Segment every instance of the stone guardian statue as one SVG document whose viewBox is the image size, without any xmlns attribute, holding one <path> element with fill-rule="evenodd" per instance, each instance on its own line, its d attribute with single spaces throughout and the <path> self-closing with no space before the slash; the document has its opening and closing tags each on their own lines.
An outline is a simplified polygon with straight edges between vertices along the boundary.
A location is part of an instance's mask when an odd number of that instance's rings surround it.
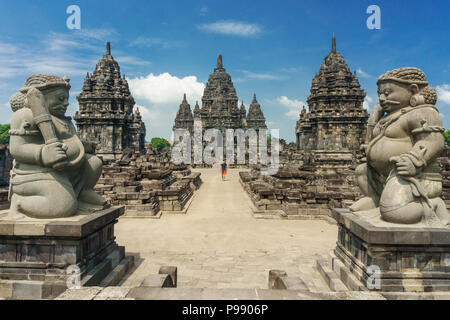
<svg viewBox="0 0 450 320">
<path fill-rule="evenodd" d="M 358 166 L 356 170 L 358 184 L 364 196 L 349 208 L 355 212 L 365 211 L 377 208 L 382 220 L 393 223 L 404 224 L 413 224 L 424 222 L 429 225 L 450 225 L 450 217 L 444 202 L 440 197 L 442 192 L 442 177 L 436 160 L 444 148 L 444 142 L 442 122 L 440 115 L 435 105 L 437 98 L 436 90 L 429 86 L 424 72 L 417 68 L 408 67 L 392 70 L 379 77 L 377 82 L 378 88 L 379 102 L 374 108 L 369 119 L 366 146 L 365 150 L 367 162 Z"/>
<path fill-rule="evenodd" d="M 35 218 L 57 218 L 73 216 L 77 213 L 87 213 L 106 208 L 109 204 L 100 196 L 93 189 L 101 174 L 102 168 L 102 161 L 94 155 L 95 143 L 80 140 L 70 117 L 65 116 L 68 105 L 70 84 L 68 79 L 51 75 L 37 74 L 29 77 L 26 81 L 23 88 L 10 99 L 11 106 L 14 112 L 11 122 L 10 139 L 10 150 L 14 160 L 13 168 L 11 174 L 9 197 L 11 201 L 10 215 L 14 218 L 20 218 L 24 216 Z"/>
</svg>

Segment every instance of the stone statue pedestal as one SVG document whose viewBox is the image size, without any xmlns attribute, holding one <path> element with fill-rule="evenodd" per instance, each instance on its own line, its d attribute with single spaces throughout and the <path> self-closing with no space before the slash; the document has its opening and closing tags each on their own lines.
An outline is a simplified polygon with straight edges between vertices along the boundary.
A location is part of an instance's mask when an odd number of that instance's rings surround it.
<svg viewBox="0 0 450 320">
<path fill-rule="evenodd" d="M 87 215 L 77 215 L 69 218 L 45 219 L 37 219 L 27 218 L 12 220 L 8 215 L 7 211 L 0 213 L 0 297 L 24 299 L 38 299 L 55 297 L 67 289 L 67 284 L 69 277 L 74 278 L 74 273 L 70 274 L 68 270 L 80 268 L 80 286 L 105 286 L 117 284 L 125 273 L 133 264 L 133 257 L 125 257 L 125 249 L 116 243 L 114 233 L 114 226 L 118 217 L 124 214 L 124 207 L 113 207 Z"/>
<path fill-rule="evenodd" d="M 380 220 L 374 212 L 366 211 L 363 216 L 351 212 L 347 209 L 333 209 L 332 214 L 339 226 L 339 232 L 337 244 L 331 261 L 333 270 L 350 290 L 367 290 L 367 280 L 370 275 L 374 275 L 368 267 L 372 265 L 378 266 L 381 272 L 380 283 L 381 287 L 379 291 L 401 292 L 406 291 L 424 292 L 443 291 L 450 291 L 450 228 L 429 227 L 420 224 L 412 225 L 404 225 L 389 223 Z M 356 278 L 359 284 L 348 283 Z M 370 283 L 375 284 L 372 280 Z"/>
</svg>

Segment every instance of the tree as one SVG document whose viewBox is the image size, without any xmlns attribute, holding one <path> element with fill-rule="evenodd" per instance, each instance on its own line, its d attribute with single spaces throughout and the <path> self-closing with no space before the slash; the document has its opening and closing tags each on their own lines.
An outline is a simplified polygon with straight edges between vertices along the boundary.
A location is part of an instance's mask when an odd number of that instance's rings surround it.
<svg viewBox="0 0 450 320">
<path fill-rule="evenodd" d="M 157 137 L 153 137 L 155 138 L 152 138 L 150 143 L 152 146 L 153 147 L 157 149 L 157 150 L 161 150 L 165 148 L 170 146 L 170 144 L 166 139 Z"/>
<path fill-rule="evenodd" d="M 450 145 L 450 129 L 449 129 L 445 131 L 444 134 L 445 140 L 448 145 Z"/>
<path fill-rule="evenodd" d="M 10 124 L 0 124 L 0 144 L 9 144 L 10 136 L 9 132 L 10 128 Z"/>
</svg>

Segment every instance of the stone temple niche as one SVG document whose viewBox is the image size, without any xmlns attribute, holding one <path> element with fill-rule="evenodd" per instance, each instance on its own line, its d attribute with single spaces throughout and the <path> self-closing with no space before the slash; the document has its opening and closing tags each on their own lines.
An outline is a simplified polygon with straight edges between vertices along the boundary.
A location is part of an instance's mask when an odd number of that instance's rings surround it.
<svg viewBox="0 0 450 320">
<path fill-rule="evenodd" d="M 332 50 L 325 58 L 318 72 L 313 79 L 310 92 L 307 99 L 309 113 L 304 109 L 300 114 L 300 118 L 297 122 L 296 129 L 296 144 L 299 149 L 311 155 L 315 162 L 341 162 L 348 163 L 354 160 L 353 154 L 359 151 L 365 139 L 365 129 L 368 116 L 367 110 L 363 108 L 365 93 L 361 88 L 356 73 L 351 72 L 347 63 L 336 48 L 336 38 L 332 37 Z"/>
<path fill-rule="evenodd" d="M 139 110 L 133 111 L 135 103 L 134 99 L 131 95 L 125 75 L 121 75 L 119 66 L 111 54 L 111 49 L 109 41 L 106 47 L 106 53 L 98 62 L 94 71 L 92 74 L 87 73 L 82 90 L 77 99 L 79 103 L 79 111 L 76 112 L 75 119 L 80 137 L 94 141 L 98 143 L 96 153 L 106 160 L 120 159 L 125 149 L 142 152 L 145 150 L 145 141 L 146 129 L 141 117 Z"/>
</svg>

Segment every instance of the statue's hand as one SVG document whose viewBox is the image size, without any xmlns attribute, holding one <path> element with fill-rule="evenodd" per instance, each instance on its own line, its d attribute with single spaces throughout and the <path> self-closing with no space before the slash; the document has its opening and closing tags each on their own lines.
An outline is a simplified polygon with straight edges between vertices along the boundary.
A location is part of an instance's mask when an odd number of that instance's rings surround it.
<svg viewBox="0 0 450 320">
<path fill-rule="evenodd" d="M 67 155 L 64 149 L 68 150 L 67 149 L 63 143 L 59 142 L 55 142 L 48 145 L 45 145 L 42 149 L 41 154 L 42 164 L 46 167 L 52 167 L 57 163 L 67 160 Z"/>
<path fill-rule="evenodd" d="M 395 163 L 396 168 L 399 175 L 413 177 L 419 174 L 420 169 L 415 166 L 411 160 L 407 157 L 397 156 L 399 157 L 391 157 L 389 161 Z"/>
</svg>

